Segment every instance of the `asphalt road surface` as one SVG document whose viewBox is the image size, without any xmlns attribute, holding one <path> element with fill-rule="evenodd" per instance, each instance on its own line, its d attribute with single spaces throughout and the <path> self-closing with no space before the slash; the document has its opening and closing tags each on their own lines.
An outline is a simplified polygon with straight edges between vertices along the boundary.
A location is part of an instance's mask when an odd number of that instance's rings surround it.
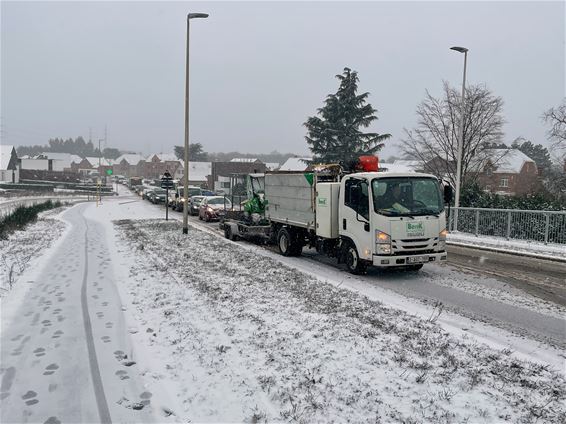
<svg viewBox="0 0 566 424">
<path fill-rule="evenodd" d="M 560 262 L 509 254 L 464 247 L 449 245 L 447 250 L 449 254 L 449 264 L 460 269 L 469 270 L 504 281 L 532 295 L 566 307 L 566 262 Z"/>
</svg>

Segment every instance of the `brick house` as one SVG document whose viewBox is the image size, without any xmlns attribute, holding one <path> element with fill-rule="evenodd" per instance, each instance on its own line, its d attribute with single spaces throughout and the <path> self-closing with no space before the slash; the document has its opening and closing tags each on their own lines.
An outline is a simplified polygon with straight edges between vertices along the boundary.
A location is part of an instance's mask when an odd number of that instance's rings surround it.
<svg viewBox="0 0 566 424">
<path fill-rule="evenodd" d="M 505 195 L 524 195 L 534 193 L 540 189 L 541 185 L 536 163 L 533 160 L 518 149 L 491 149 L 489 152 L 489 157 L 478 175 L 478 181 L 481 187 L 490 192 Z"/>
</svg>

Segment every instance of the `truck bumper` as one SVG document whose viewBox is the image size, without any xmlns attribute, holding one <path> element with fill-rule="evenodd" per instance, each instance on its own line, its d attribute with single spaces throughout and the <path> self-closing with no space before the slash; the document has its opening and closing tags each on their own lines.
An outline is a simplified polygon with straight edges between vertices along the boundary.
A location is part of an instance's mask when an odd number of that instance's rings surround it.
<svg viewBox="0 0 566 424">
<path fill-rule="evenodd" d="M 374 255 L 373 258 L 372 265 L 378 267 L 391 267 L 422 264 L 429 263 L 446 262 L 447 258 L 447 254 L 445 250 L 442 252 L 428 253 L 420 255 L 394 255 L 396 256 L 388 255 Z"/>
</svg>

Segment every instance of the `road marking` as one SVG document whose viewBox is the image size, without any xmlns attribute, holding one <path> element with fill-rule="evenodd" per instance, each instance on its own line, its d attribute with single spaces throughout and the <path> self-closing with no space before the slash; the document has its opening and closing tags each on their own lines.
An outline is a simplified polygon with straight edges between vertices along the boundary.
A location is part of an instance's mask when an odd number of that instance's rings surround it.
<svg viewBox="0 0 566 424">
<path fill-rule="evenodd" d="M 87 291 L 88 263 L 88 224 L 86 218 L 83 217 L 85 224 L 85 259 L 83 280 L 81 290 L 81 301 L 88 353 L 92 379 L 101 424 L 102 423 L 111 423 L 110 413 L 104 391 L 95 349 L 92 328 L 88 310 Z"/>
</svg>

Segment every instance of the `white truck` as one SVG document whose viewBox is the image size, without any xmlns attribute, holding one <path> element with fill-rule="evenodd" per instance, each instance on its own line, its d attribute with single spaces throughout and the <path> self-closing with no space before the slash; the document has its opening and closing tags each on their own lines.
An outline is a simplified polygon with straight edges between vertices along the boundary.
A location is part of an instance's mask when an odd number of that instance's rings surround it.
<svg viewBox="0 0 566 424">
<path fill-rule="evenodd" d="M 444 204 L 450 202 L 452 193 L 450 187 L 442 189 L 442 185 L 435 175 L 415 173 L 363 172 L 341 175 L 312 172 L 296 173 L 266 173 L 264 193 L 265 215 L 260 229 L 276 243 L 281 254 L 288 256 L 300 255 L 304 246 L 315 247 L 317 251 L 337 258 L 338 262 L 344 262 L 351 273 L 364 273 L 368 265 L 379 267 L 402 267 L 408 270 L 418 270 L 426 263 L 447 261 L 445 246 L 447 231 Z M 233 239 L 238 236 L 243 237 L 247 234 L 257 235 L 258 231 L 250 231 L 254 225 L 228 220 L 223 224 L 226 237 Z"/>
</svg>

